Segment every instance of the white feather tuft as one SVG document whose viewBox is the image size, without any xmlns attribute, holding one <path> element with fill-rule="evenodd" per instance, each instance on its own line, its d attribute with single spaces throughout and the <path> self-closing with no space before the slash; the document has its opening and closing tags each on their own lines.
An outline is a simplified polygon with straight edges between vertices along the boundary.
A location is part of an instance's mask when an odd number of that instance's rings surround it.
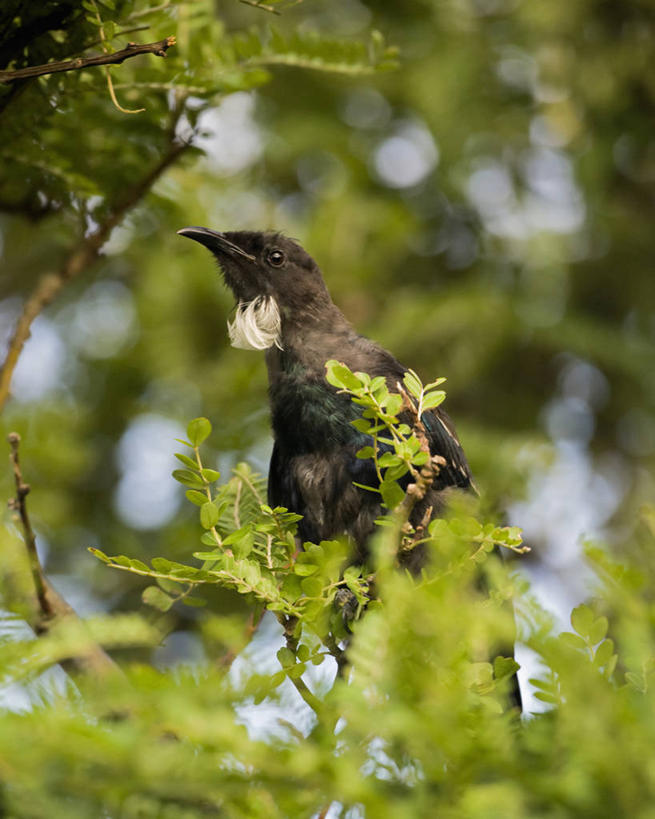
<svg viewBox="0 0 655 819">
<path fill-rule="evenodd" d="M 232 346 L 240 349 L 263 350 L 275 346 L 282 350 L 281 339 L 281 319 L 279 309 L 275 299 L 269 296 L 260 296 L 250 302 L 239 302 L 234 322 L 228 322 L 228 331 Z"/>
</svg>

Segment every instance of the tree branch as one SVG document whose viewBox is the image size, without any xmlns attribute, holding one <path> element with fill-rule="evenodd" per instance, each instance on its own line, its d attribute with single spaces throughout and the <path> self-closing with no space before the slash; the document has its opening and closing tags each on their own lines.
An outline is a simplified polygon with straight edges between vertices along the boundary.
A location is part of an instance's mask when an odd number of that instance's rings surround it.
<svg viewBox="0 0 655 819">
<path fill-rule="evenodd" d="M 420 522 L 415 528 L 409 522 L 415 508 L 425 497 L 438 475 L 441 468 L 446 465 L 445 459 L 439 455 L 431 455 L 429 442 L 426 429 L 416 407 L 403 387 L 399 382 L 397 387 L 403 399 L 403 407 L 412 417 L 413 430 L 420 443 L 421 450 L 428 455 L 428 460 L 419 471 L 414 473 L 414 481 L 407 486 L 405 496 L 396 509 L 395 513 L 400 524 L 401 540 L 400 551 L 410 551 L 423 538 L 425 530 L 430 521 L 432 514 L 432 506 L 426 509 Z"/>
<path fill-rule="evenodd" d="M 130 41 L 124 49 L 110 54 L 104 54 L 91 57 L 81 57 L 70 60 L 56 61 L 42 65 L 13 70 L 0 70 L 0 83 L 11 83 L 17 80 L 22 80 L 50 74 L 83 69 L 89 67 L 115 64 L 119 64 L 130 58 L 143 54 L 154 54 L 165 58 L 167 49 L 176 44 L 176 36 L 170 36 L 158 42 L 140 45 Z"/>
<path fill-rule="evenodd" d="M 309 688 L 301 677 L 293 677 L 289 675 L 288 678 L 307 705 L 312 709 L 319 720 L 320 721 L 325 712 L 325 705 Z M 294 636 L 293 632 L 297 622 L 297 618 L 293 617 L 288 617 L 278 615 L 278 619 L 283 627 L 287 647 L 296 657 L 298 648 L 298 638 Z"/>
<path fill-rule="evenodd" d="M 54 624 L 70 618 L 79 619 L 75 612 L 50 584 L 45 577 L 37 554 L 35 534 L 32 527 L 27 507 L 26 498 L 30 491 L 30 486 L 23 479 L 19 456 L 20 437 L 18 433 L 12 432 L 7 436 L 11 447 L 10 459 L 12 464 L 16 487 L 16 497 L 11 500 L 9 506 L 19 514 L 38 604 L 38 613 L 31 624 L 37 634 L 41 634 L 49 630 Z M 94 645 L 78 656 L 72 657 L 64 664 L 77 671 L 98 676 L 117 673 L 121 670 L 99 645 Z"/>
<path fill-rule="evenodd" d="M 0 413 L 8 397 L 12 375 L 24 345 L 29 336 L 32 323 L 42 310 L 54 300 L 64 286 L 83 271 L 98 257 L 100 250 L 112 231 L 129 211 L 139 202 L 165 170 L 174 163 L 181 153 L 187 148 L 188 144 L 171 141 L 168 149 L 154 168 L 126 192 L 122 199 L 117 202 L 107 216 L 90 235 L 84 238 L 68 257 L 58 272 L 43 275 L 36 288 L 26 302 L 16 325 L 0 374 Z"/>
</svg>

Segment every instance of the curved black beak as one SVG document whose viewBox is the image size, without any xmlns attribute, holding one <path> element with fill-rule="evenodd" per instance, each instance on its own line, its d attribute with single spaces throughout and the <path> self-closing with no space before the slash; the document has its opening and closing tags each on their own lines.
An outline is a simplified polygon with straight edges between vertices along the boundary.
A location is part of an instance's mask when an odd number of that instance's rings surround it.
<svg viewBox="0 0 655 819">
<path fill-rule="evenodd" d="M 220 254 L 237 255 L 254 262 L 256 258 L 242 249 L 237 245 L 230 241 L 221 233 L 204 227 L 194 226 L 190 226 L 177 231 L 177 234 L 191 239 L 198 242 L 206 247 L 212 252 Z"/>
</svg>

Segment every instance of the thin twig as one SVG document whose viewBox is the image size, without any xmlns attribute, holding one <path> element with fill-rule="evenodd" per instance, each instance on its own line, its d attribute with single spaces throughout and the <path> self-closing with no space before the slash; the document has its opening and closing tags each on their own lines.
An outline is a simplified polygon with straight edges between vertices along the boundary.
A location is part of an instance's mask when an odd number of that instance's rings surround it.
<svg viewBox="0 0 655 819">
<path fill-rule="evenodd" d="M 141 45 L 131 42 L 122 50 L 109 54 L 104 54 L 86 58 L 80 57 L 71 60 L 55 61 L 43 65 L 26 67 L 21 69 L 0 71 L 0 83 L 11 83 L 17 80 L 27 79 L 50 74 L 83 69 L 89 67 L 106 65 L 119 64 L 130 58 L 143 54 L 152 54 L 163 57 L 167 56 L 165 52 L 177 42 L 175 36 L 170 36 L 160 41 Z"/>
<path fill-rule="evenodd" d="M 74 611 L 45 578 L 37 553 L 35 536 L 28 513 L 26 498 L 30 491 L 30 486 L 23 479 L 19 456 L 20 436 L 15 431 L 7 435 L 11 448 L 10 460 L 12 464 L 16 486 L 16 497 L 10 501 L 10 507 L 16 510 L 20 518 L 24 539 L 38 603 L 38 613 L 31 624 L 38 635 L 50 630 L 52 626 L 66 619 L 80 619 Z M 120 669 L 103 649 L 98 645 L 86 646 L 84 653 L 70 658 L 62 664 L 79 672 L 101 676 L 119 673 Z"/>
<path fill-rule="evenodd" d="M 339 679 L 343 677 L 348 666 L 348 661 L 346 657 L 346 652 L 338 646 L 337 641 L 331 633 L 327 633 L 329 634 L 324 638 L 324 642 L 328 649 L 330 654 L 336 660 Z"/>
<path fill-rule="evenodd" d="M 200 456 L 200 451 L 198 446 L 193 447 L 199 473 L 204 485 L 205 496 L 207 497 L 207 501 L 211 504 L 212 498 L 210 484 L 202 475 L 203 466 Z M 233 556 L 232 550 L 224 547 L 222 538 L 218 530 L 216 524 L 209 529 L 218 548 L 224 549 L 225 554 L 231 557 Z M 205 561 L 204 566 L 210 565 L 211 561 Z"/>
<path fill-rule="evenodd" d="M 261 494 L 257 489 L 253 482 L 245 475 L 239 475 L 243 483 L 245 483 L 254 495 L 257 501 L 261 506 L 265 501 Z"/>
<path fill-rule="evenodd" d="M 112 231 L 122 220 L 126 213 L 132 209 L 143 197 L 166 169 L 175 162 L 182 152 L 189 146 L 185 143 L 171 142 L 168 149 L 156 166 L 125 193 L 95 230 L 81 241 L 72 251 L 58 272 L 44 274 L 31 295 L 25 303 L 12 337 L 0 374 L 0 412 L 8 399 L 12 375 L 24 345 L 29 336 L 32 323 L 45 307 L 51 303 L 67 283 L 88 268 L 90 264 L 96 260 L 102 247 Z"/>
<path fill-rule="evenodd" d="M 47 597 L 45 580 L 40 563 L 36 546 L 36 540 L 27 509 L 26 498 L 30 491 L 30 485 L 24 482 L 21 470 L 19 455 L 20 435 L 13 431 L 7 436 L 11 449 L 10 458 L 14 474 L 16 489 L 16 497 L 10 501 L 10 506 L 18 512 L 23 529 L 25 545 L 27 551 L 30 568 L 41 613 L 44 618 L 50 618 L 54 615 Z"/>
<path fill-rule="evenodd" d="M 258 630 L 262 622 L 267 609 L 263 606 L 257 614 L 253 610 L 248 618 L 244 634 L 244 644 L 248 645 Z M 240 652 L 230 648 L 223 656 L 218 659 L 218 664 L 222 670 L 228 670 Z"/>
<path fill-rule="evenodd" d="M 108 90 L 114 107 L 122 113 L 127 114 L 136 114 L 144 112 L 146 108 L 132 109 L 126 109 L 119 103 L 114 89 L 111 73 L 109 65 L 105 65 L 104 68 Z M 90 0 L 95 10 L 95 14 L 101 41 L 103 53 L 106 55 L 110 53 L 106 35 L 105 36 L 104 26 L 97 3 L 93 0 Z"/>
<path fill-rule="evenodd" d="M 279 16 L 281 13 L 280 11 L 268 5 L 262 3 L 255 0 L 240 0 L 241 3 L 260 9 Z"/>
<path fill-rule="evenodd" d="M 239 509 L 243 485 L 242 479 L 237 485 L 234 504 L 233 515 L 234 520 L 236 528 L 239 529 L 241 528 Z"/>
</svg>

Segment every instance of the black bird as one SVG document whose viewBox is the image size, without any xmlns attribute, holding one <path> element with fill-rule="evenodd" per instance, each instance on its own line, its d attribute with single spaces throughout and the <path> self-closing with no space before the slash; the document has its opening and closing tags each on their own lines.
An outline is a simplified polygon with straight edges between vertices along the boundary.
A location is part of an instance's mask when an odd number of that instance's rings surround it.
<svg viewBox="0 0 655 819">
<path fill-rule="evenodd" d="M 283 506 L 303 516 L 298 529 L 303 541 L 317 542 L 348 533 L 356 543 L 355 563 L 366 559 L 366 542 L 381 511 L 379 495 L 353 486 L 353 482 L 374 486 L 377 482 L 372 461 L 356 458 L 356 452 L 372 440 L 354 428 L 350 422 L 358 417 L 358 407 L 325 380 L 325 362 L 332 358 L 344 363 L 352 370 L 385 377 L 390 391 L 395 391 L 407 368 L 376 343 L 358 334 L 332 301 L 318 265 L 298 243 L 278 233 L 240 231 L 221 233 L 202 227 L 187 227 L 177 232 L 204 245 L 213 253 L 238 303 L 235 320 L 227 325 L 233 347 L 265 350 L 268 369 L 274 445 L 269 472 L 268 499 L 271 506 Z M 439 515 L 452 488 L 469 489 L 472 485 L 471 472 L 449 416 L 438 407 L 422 414 L 432 454 L 442 456 L 445 462 L 424 502 L 414 510 L 413 524 L 418 523 L 429 505 Z M 413 572 L 421 568 L 425 556 L 415 548 L 404 563 Z"/>
</svg>

